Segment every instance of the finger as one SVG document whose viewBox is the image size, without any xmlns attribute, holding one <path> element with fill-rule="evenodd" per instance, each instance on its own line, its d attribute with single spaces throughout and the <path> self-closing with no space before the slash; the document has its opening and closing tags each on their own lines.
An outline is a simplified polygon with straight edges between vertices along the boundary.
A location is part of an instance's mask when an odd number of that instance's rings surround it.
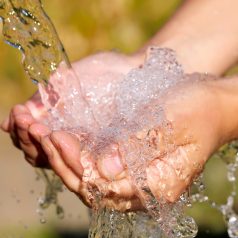
<svg viewBox="0 0 238 238">
<path fill-rule="evenodd" d="M 108 184 L 107 191 L 107 196 L 116 196 L 126 198 L 131 198 L 136 195 L 136 191 L 135 188 L 132 183 L 128 178 L 124 178 L 124 179 L 116 181 L 113 181 Z"/>
<path fill-rule="evenodd" d="M 120 178 L 123 173 L 124 169 L 125 170 L 122 162 L 120 153 L 119 152 L 118 147 L 117 145 L 113 145 L 108 149 L 111 150 L 107 153 L 103 154 L 97 161 L 97 167 L 100 174 L 100 175 L 108 180 L 114 180 Z"/>
<path fill-rule="evenodd" d="M 29 126 L 34 120 L 30 112 L 27 108 L 26 106 L 22 105 L 18 105 L 14 106 L 11 112 L 11 128 L 14 129 L 14 127 L 21 127 L 19 128 L 23 129 L 27 130 Z M 19 116 L 19 120 L 17 122 L 16 120 Z"/>
<path fill-rule="evenodd" d="M 5 120 L 1 123 L 1 129 L 6 132 L 9 132 L 10 124 L 10 116 L 7 116 Z"/>
<path fill-rule="evenodd" d="M 25 155 L 25 158 L 32 166 L 45 168 L 49 168 L 49 164 L 47 160 L 44 152 L 41 147 L 40 142 L 39 135 L 43 136 L 42 137 L 47 135 L 51 132 L 50 131 L 38 130 L 38 131 L 34 128 L 37 128 L 41 126 L 42 125 L 37 126 L 37 123 L 34 123 L 29 126 L 29 129 L 26 125 L 30 124 L 34 119 L 30 116 L 26 115 L 26 118 L 24 114 L 16 117 L 16 128 L 18 139 L 20 149 L 22 149 Z M 35 131 L 39 134 L 38 136 L 38 140 L 36 140 Z M 32 133 L 33 130 L 35 133 L 33 137 Z M 28 120 L 29 118 L 29 123 L 24 123 Z"/>
<path fill-rule="evenodd" d="M 51 166 L 56 173 L 62 180 L 69 190 L 73 192 L 78 193 L 80 186 L 81 183 L 79 178 L 72 172 L 70 168 L 66 166 L 59 153 L 48 136 L 46 136 L 41 140 L 42 146 L 45 152 L 48 157 L 49 162 Z"/>
<path fill-rule="evenodd" d="M 29 110 L 26 106 L 21 104 L 18 104 L 13 107 L 12 112 L 14 116 L 22 114 L 31 114 Z"/>
<path fill-rule="evenodd" d="M 52 141 L 54 145 L 58 150 L 64 162 L 75 174 L 81 178 L 82 178 L 83 172 L 83 167 L 81 163 L 81 156 L 80 143 L 76 136 L 67 132 L 61 131 L 56 131 L 51 134 L 50 138 Z"/>
<path fill-rule="evenodd" d="M 47 136 L 52 132 L 50 128 L 43 124 L 39 123 L 34 123 L 29 127 L 29 131 L 28 129 L 30 135 L 39 143 L 41 143 L 41 140 L 45 137 Z"/>
<path fill-rule="evenodd" d="M 31 143 L 26 143 L 26 144 L 20 141 L 19 143 L 20 145 L 21 151 L 22 149 L 26 157 L 28 157 L 29 160 L 31 160 L 31 164 L 34 166 L 36 166 L 35 164 L 35 160 L 39 155 L 39 153 L 35 145 Z"/>
<path fill-rule="evenodd" d="M 29 114 L 23 114 L 15 116 L 14 121 L 15 119 L 15 133 L 17 133 L 18 138 L 24 143 L 26 144 L 31 142 L 28 131 L 30 126 L 34 123 L 34 121 L 33 117 Z"/>
<path fill-rule="evenodd" d="M 103 207 L 104 206 L 112 209 L 117 210 L 121 212 L 135 211 L 144 210 L 143 206 L 138 198 L 133 198 L 129 200 L 125 199 L 120 199 L 122 198 L 116 199 L 114 198 L 110 199 L 111 198 L 105 198 L 104 200 L 100 201 L 100 205 Z"/>
<path fill-rule="evenodd" d="M 99 192 L 100 194 L 104 194 L 104 189 L 106 181 L 101 179 L 96 168 L 94 160 L 88 152 L 80 150 L 80 143 L 77 137 L 67 132 L 63 131 L 54 131 L 50 136 L 50 138 L 65 164 L 78 178 L 82 179 L 81 185 L 80 189 L 78 189 L 77 193 L 86 204 L 86 205 L 91 206 L 94 202 L 96 197 L 96 192 Z"/>
<path fill-rule="evenodd" d="M 39 103 L 36 101 L 39 100 L 39 96 L 36 96 L 37 100 L 33 97 L 34 98 L 26 102 L 26 105 L 19 104 L 13 107 L 11 114 L 12 112 L 13 116 L 15 116 L 21 114 L 32 114 L 28 107 L 30 108 L 34 108 L 34 112 L 42 108 L 42 103 Z M 1 127 L 4 131 L 9 132 L 10 130 L 10 115 L 2 122 Z M 36 94 L 39 95 L 39 93 Z M 35 100 L 35 102 L 32 101 Z"/>
<path fill-rule="evenodd" d="M 15 129 L 11 132 L 12 137 L 15 142 L 15 144 L 17 144 L 19 148 L 23 150 L 27 156 L 34 158 L 38 155 L 37 150 L 35 147 L 34 142 L 30 136 L 28 130 L 30 126 L 34 121 L 34 120 L 30 114 L 29 113 L 27 114 L 17 114 L 14 119 L 15 123 L 14 125 Z"/>
<path fill-rule="evenodd" d="M 170 202 L 175 202 L 177 199 L 179 195 L 178 194 L 183 191 L 184 185 L 184 184 L 179 181 L 173 168 L 165 162 L 160 160 L 161 159 L 155 159 L 151 164 L 147 170 L 147 178 L 148 184 L 153 194 L 158 200 L 163 198 L 164 199 Z"/>
<path fill-rule="evenodd" d="M 10 117 L 9 124 L 9 133 L 12 141 L 15 146 L 16 147 L 20 149 L 21 149 L 20 145 L 19 140 L 16 129 L 15 120 L 13 114 L 13 112 L 11 111 L 10 115 L 9 119 Z"/>
<path fill-rule="evenodd" d="M 18 127 L 22 128 L 23 130 L 27 130 L 28 127 L 32 120 L 28 110 L 25 106 L 21 105 L 15 105 L 10 114 L 9 127 L 9 129 L 10 135 L 15 146 L 21 149 L 20 146 L 20 140 L 23 139 L 19 137 L 18 130 L 17 132 Z M 19 117 L 20 117 L 17 123 L 16 119 Z M 25 135 L 26 134 L 22 135 L 24 137 Z M 17 124 L 18 123 L 20 124 Z"/>
<path fill-rule="evenodd" d="M 15 128 L 15 118 L 13 114 L 13 109 L 10 113 L 9 118 L 9 132 L 12 133 L 14 132 Z"/>
<path fill-rule="evenodd" d="M 147 172 L 148 182 L 153 193 L 157 198 L 163 197 L 171 202 L 175 202 L 179 197 L 188 187 L 192 182 L 194 177 L 196 177 L 201 171 L 203 167 L 206 160 L 204 158 L 197 150 L 194 150 L 193 145 L 187 145 L 185 146 L 180 146 L 173 152 L 162 158 L 154 160 L 149 167 Z"/>
</svg>

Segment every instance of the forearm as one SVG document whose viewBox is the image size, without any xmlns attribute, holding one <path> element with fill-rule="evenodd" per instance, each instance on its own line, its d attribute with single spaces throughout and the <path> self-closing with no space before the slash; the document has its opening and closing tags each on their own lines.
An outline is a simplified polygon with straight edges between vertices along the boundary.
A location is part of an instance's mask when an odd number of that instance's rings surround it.
<svg viewBox="0 0 238 238">
<path fill-rule="evenodd" d="M 221 116 L 216 119 L 218 120 L 220 125 L 219 128 L 219 135 L 220 141 L 219 145 L 221 145 L 235 139 L 238 139 L 238 76 L 234 76 L 236 77 L 229 78 L 225 78 L 212 81 L 208 81 L 206 82 L 214 95 L 214 100 L 216 100 L 219 106 L 220 115 Z"/>
<path fill-rule="evenodd" d="M 139 52 L 144 52 L 149 45 L 157 45 L 163 47 L 168 47 L 174 49 L 177 53 L 178 59 L 184 66 L 186 73 L 197 71 L 202 72 L 207 72 L 219 75 L 223 73 L 236 62 L 238 55 L 238 13 L 237 15 L 238 4 L 238 0 L 187 0 L 177 11 L 175 14 L 159 32 L 148 42 L 142 48 Z"/>
</svg>

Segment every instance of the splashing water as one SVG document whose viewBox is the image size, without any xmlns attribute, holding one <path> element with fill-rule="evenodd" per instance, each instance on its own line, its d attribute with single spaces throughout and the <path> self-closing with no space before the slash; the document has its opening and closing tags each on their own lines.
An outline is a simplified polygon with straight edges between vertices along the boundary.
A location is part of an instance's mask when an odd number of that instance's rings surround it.
<svg viewBox="0 0 238 238">
<path fill-rule="evenodd" d="M 43 83 L 47 83 L 49 79 L 50 74 L 56 70 L 59 64 L 63 61 L 69 65 L 68 60 L 63 47 L 52 24 L 47 16 L 44 12 L 40 1 L 36 0 L 0 0 L 0 14 L 4 25 L 3 32 L 6 42 L 22 51 L 24 55 L 23 64 L 26 72 L 33 81 Z"/>
<path fill-rule="evenodd" d="M 82 98 L 80 89 L 81 89 L 80 83 L 75 73 L 72 69 L 69 61 L 62 44 L 59 39 L 53 25 L 48 17 L 45 13 L 39 0 L 0 0 L 0 17 L 3 23 L 3 35 L 6 42 L 12 46 L 20 50 L 23 54 L 23 65 L 25 71 L 33 82 L 38 83 L 44 105 L 49 111 L 51 115 L 51 119 L 47 122 L 53 129 L 57 129 L 69 126 L 73 121 L 65 120 L 68 124 L 62 124 L 62 120 L 58 120 L 58 118 L 71 118 L 71 112 L 79 114 L 75 111 L 73 112 L 71 106 L 73 97 L 80 98 L 78 106 L 80 107 L 87 108 L 86 101 Z M 46 182 L 46 189 L 45 198 L 40 199 L 40 208 L 46 208 L 51 204 L 55 204 L 59 217 L 63 217 L 63 211 L 61 207 L 58 203 L 56 197 L 57 192 L 60 192 L 59 185 L 59 180 L 53 175 L 51 176 L 48 171 L 42 171 L 38 174 Z M 70 80 L 67 81 L 67 86 L 60 84 L 61 78 L 60 73 L 56 71 L 60 64 L 61 71 L 67 69 Z M 69 104 L 63 107 L 61 106 L 61 110 L 57 110 L 57 105 L 61 104 L 60 100 L 59 91 L 64 91 L 64 97 Z M 54 86 L 48 79 L 53 75 L 53 81 L 57 87 Z M 83 123 L 85 125 L 91 121 L 88 115 L 88 121 Z M 88 114 L 90 114 L 90 110 L 88 110 Z M 79 116 L 75 118 L 80 118 L 80 114 Z M 73 88 L 76 90 L 71 90 Z"/>
<path fill-rule="evenodd" d="M 82 150 L 89 151 L 97 158 L 107 153 L 112 143 L 118 144 L 120 152 L 124 158 L 134 185 L 139 195 L 139 199 L 146 209 L 146 212 L 128 213 L 123 213 L 99 206 L 100 202 L 104 195 L 92 190 L 92 196 L 96 197 L 94 207 L 92 221 L 89 237 L 152 237 L 188 238 L 196 236 L 197 230 L 196 224 L 192 218 L 185 215 L 183 211 L 189 199 L 185 192 L 175 204 L 166 203 L 162 198 L 158 201 L 151 192 L 147 182 L 146 167 L 159 154 L 158 147 L 159 139 L 155 137 L 152 146 L 151 139 L 156 132 L 156 126 L 166 127 L 169 134 L 171 132 L 164 112 L 162 103 L 158 104 L 156 100 L 171 87 L 190 78 L 204 78 L 204 76 L 186 76 L 176 60 L 174 52 L 168 49 L 152 48 L 150 56 L 145 62 L 143 67 L 132 70 L 120 80 L 103 83 L 96 81 L 89 91 L 81 91 L 82 86 L 76 74 L 69 63 L 68 58 L 52 24 L 45 13 L 39 0 L 0 0 L 0 13 L 3 23 L 3 35 L 8 43 L 22 51 L 24 55 L 23 61 L 24 69 L 32 80 L 38 83 L 43 103 L 49 112 L 50 118 L 46 123 L 54 129 L 63 129 L 75 133 L 88 135 L 88 139 L 83 142 Z M 63 212 L 57 201 L 57 192 L 61 191 L 61 187 L 55 178 L 50 179 L 45 171 L 41 171 L 47 185 L 46 196 L 39 204 L 43 209 L 51 204 L 56 204 L 56 209 L 61 217 Z M 213 203 L 223 214 L 228 225 L 228 232 L 231 237 L 237 237 L 238 227 L 237 216 L 232 209 L 235 192 L 229 197 L 226 205 L 219 206 Z M 209 201 L 203 193 L 203 186 L 199 179 L 194 182 L 198 187 L 199 192 L 191 197 L 197 201 Z M 228 164 L 228 180 L 234 184 L 235 179 L 234 174 L 238 166 L 237 162 Z M 165 135 L 166 147 L 173 149 L 175 145 L 166 140 L 167 136 Z M 90 175 L 84 175 L 83 180 L 89 179 Z M 88 93 L 92 96 L 86 100 Z M 45 222 L 43 216 L 41 222 Z M 141 136 L 143 129 L 145 133 Z"/>
<path fill-rule="evenodd" d="M 227 180 L 232 186 L 230 193 L 225 204 L 219 204 L 209 198 L 205 193 L 205 187 L 203 181 L 203 173 L 195 180 L 193 184 L 197 190 L 190 198 L 192 202 L 208 203 L 212 207 L 217 210 L 222 214 L 227 227 L 228 234 L 230 238 L 238 238 L 238 216 L 234 209 L 235 202 L 235 198 L 237 194 L 237 190 L 236 185 L 237 180 L 236 176 L 238 165 L 238 145 L 237 141 L 234 141 L 229 144 L 224 145 L 214 156 L 222 159 L 225 163 L 227 167 Z"/>
</svg>

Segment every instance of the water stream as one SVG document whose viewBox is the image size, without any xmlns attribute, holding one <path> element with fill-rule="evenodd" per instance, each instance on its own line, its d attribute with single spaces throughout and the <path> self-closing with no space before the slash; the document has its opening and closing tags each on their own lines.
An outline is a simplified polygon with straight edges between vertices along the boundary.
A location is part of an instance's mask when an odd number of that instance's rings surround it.
<svg viewBox="0 0 238 238">
<path fill-rule="evenodd" d="M 194 219 L 184 214 L 184 208 L 192 201 L 210 201 L 203 193 L 201 179 L 197 179 L 194 183 L 198 191 L 190 197 L 185 192 L 177 202 L 173 204 L 166 202 L 162 198 L 158 201 L 154 196 L 147 183 L 146 167 L 159 153 L 158 149 L 159 139 L 153 136 L 158 126 L 165 128 L 169 135 L 164 135 L 167 147 L 172 150 L 175 145 L 168 140 L 170 131 L 164 111 L 162 103 L 158 104 L 157 100 L 173 86 L 192 78 L 204 80 L 205 75 L 185 75 L 181 65 L 177 62 L 175 52 L 169 49 L 163 49 L 152 47 L 150 56 L 144 63 L 143 67 L 132 69 L 127 75 L 123 75 L 119 80 L 115 80 L 112 75 L 109 83 L 107 74 L 101 81 L 95 80 L 93 86 L 88 88 L 79 80 L 80 78 L 71 66 L 67 56 L 53 25 L 45 13 L 39 0 L 0 0 L 0 15 L 3 22 L 3 33 L 5 41 L 19 50 L 23 53 L 23 66 L 32 81 L 38 84 L 43 102 L 50 115 L 46 123 L 54 130 L 63 129 L 74 133 L 87 135 L 87 140 L 82 141 L 82 151 L 89 151 L 96 159 L 108 153 L 112 144 L 117 144 L 121 153 L 124 157 L 129 173 L 141 203 L 145 208 L 146 212 L 129 212 L 123 213 L 100 205 L 104 198 L 104 194 L 96 191 L 88 185 L 88 189 L 92 191 L 92 195 L 95 199 L 92 211 L 92 219 L 89 237 L 133 237 L 137 238 L 150 237 L 191 238 L 197 235 L 197 227 Z M 63 209 L 58 203 L 56 194 L 62 190 L 59 179 L 43 170 L 39 172 L 46 182 L 46 197 L 40 200 L 40 207 L 44 209 L 52 204 L 56 205 L 56 211 L 59 217 L 63 217 Z M 232 209 L 234 201 L 235 189 L 225 205 L 218 205 L 211 201 L 211 205 L 221 211 L 228 225 L 228 232 L 230 237 L 238 237 L 237 215 Z M 234 175 L 238 165 L 236 159 L 228 164 L 228 180 L 234 184 L 236 180 Z M 83 181 L 88 181 L 92 178 L 86 172 L 83 176 Z M 134 136 L 145 130 L 144 136 Z M 90 93 L 91 97 L 85 97 Z M 151 139 L 155 139 L 152 144 Z"/>
</svg>

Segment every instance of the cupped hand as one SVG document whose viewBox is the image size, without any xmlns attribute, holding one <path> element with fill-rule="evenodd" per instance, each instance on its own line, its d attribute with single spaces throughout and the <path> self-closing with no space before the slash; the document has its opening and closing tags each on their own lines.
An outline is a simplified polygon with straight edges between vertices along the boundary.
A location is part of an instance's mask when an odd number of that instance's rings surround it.
<svg viewBox="0 0 238 238">
<path fill-rule="evenodd" d="M 49 166 L 46 155 L 42 149 L 40 143 L 37 142 L 31 134 L 30 126 L 38 121 L 43 121 L 46 116 L 47 118 L 47 113 L 42 104 L 39 93 L 37 92 L 24 104 L 20 104 L 16 105 L 12 108 L 10 113 L 8 117 L 2 123 L 1 127 L 4 131 L 9 133 L 13 143 L 16 147 L 23 151 L 26 159 L 31 165 L 39 167 L 43 167 L 48 168 Z M 41 136 L 47 135 L 50 131 L 47 129 L 44 131 L 40 131 Z"/>
<path fill-rule="evenodd" d="M 135 210 L 143 208 L 141 196 L 138 190 L 134 185 L 125 162 L 125 156 L 117 144 L 110 145 L 110 153 L 95 161 L 94 156 L 90 151 L 82 151 L 79 137 L 65 131 L 53 131 L 41 122 L 47 115 L 42 104 L 38 93 L 24 105 L 18 105 L 13 108 L 9 116 L 2 125 L 3 129 L 10 133 L 14 143 L 18 148 L 22 149 L 28 161 L 35 166 L 50 167 L 58 174 L 69 189 L 75 193 L 89 206 L 95 205 L 95 199 L 101 199 L 101 203 L 119 210 Z M 147 181 L 149 188 L 157 199 L 164 198 L 170 202 L 174 202 L 189 185 L 195 176 L 200 173 L 206 161 L 209 157 L 220 144 L 221 138 L 220 132 L 221 114 L 219 110 L 219 100 L 217 100 L 215 91 L 205 80 L 194 84 L 187 82 L 173 88 L 157 102 L 152 102 L 151 107 L 162 102 L 169 127 L 164 128 L 160 126 L 132 135 L 130 139 L 131 143 L 136 143 L 140 140 L 146 139 L 158 151 L 157 155 L 146 165 Z M 117 80 L 122 80 L 125 74 L 140 64 L 134 58 L 114 53 L 101 53 L 80 61 L 73 66 L 80 78 L 85 95 L 99 79 L 101 85 L 107 84 L 112 77 Z M 169 141 L 173 146 L 166 146 Z"/>
<path fill-rule="evenodd" d="M 157 101 L 153 105 L 163 102 L 163 106 L 166 116 L 167 126 L 158 125 L 145 131 L 139 132 L 129 138 L 130 143 L 139 144 L 138 142 L 145 140 L 157 152 L 154 158 L 146 164 L 147 183 L 150 190 L 157 199 L 163 198 L 169 202 L 175 202 L 179 197 L 188 187 L 196 176 L 201 172 L 207 160 L 214 151 L 224 142 L 221 131 L 222 125 L 222 117 L 220 109 L 220 105 L 219 94 L 214 86 L 207 81 L 202 81 L 194 83 L 185 82 L 172 88 Z M 95 200 L 100 199 L 100 203 L 113 208 L 124 211 L 131 210 L 143 209 L 143 197 L 140 190 L 136 187 L 125 162 L 125 155 L 118 144 L 112 144 L 108 153 L 96 161 L 90 151 L 82 151 L 80 147 L 80 140 L 75 135 L 62 131 L 55 131 L 46 136 L 39 136 L 38 140 L 48 157 L 50 164 L 55 171 L 62 179 L 68 188 L 80 197 L 88 206 L 92 206 L 95 202 Z"/>
<path fill-rule="evenodd" d="M 49 127 L 45 126 L 43 122 L 49 118 L 50 116 L 43 105 L 41 99 L 39 92 L 37 91 L 26 103 L 17 105 L 14 106 L 8 116 L 1 125 L 1 127 L 5 132 L 9 133 L 14 144 L 18 148 L 23 151 L 26 159 L 30 164 L 37 167 L 50 168 L 51 166 L 42 148 L 39 138 L 46 136 L 52 132 Z M 73 67 L 75 71 L 80 79 L 85 95 L 94 86 L 98 83 L 102 86 L 107 85 L 110 80 L 120 80 L 131 69 L 138 66 L 140 60 L 134 57 L 112 52 L 106 53 L 99 53 L 74 63 Z M 63 77 L 61 78 L 67 82 L 67 72 L 61 72 Z M 54 76 L 50 79 L 54 80 Z"/>
</svg>

